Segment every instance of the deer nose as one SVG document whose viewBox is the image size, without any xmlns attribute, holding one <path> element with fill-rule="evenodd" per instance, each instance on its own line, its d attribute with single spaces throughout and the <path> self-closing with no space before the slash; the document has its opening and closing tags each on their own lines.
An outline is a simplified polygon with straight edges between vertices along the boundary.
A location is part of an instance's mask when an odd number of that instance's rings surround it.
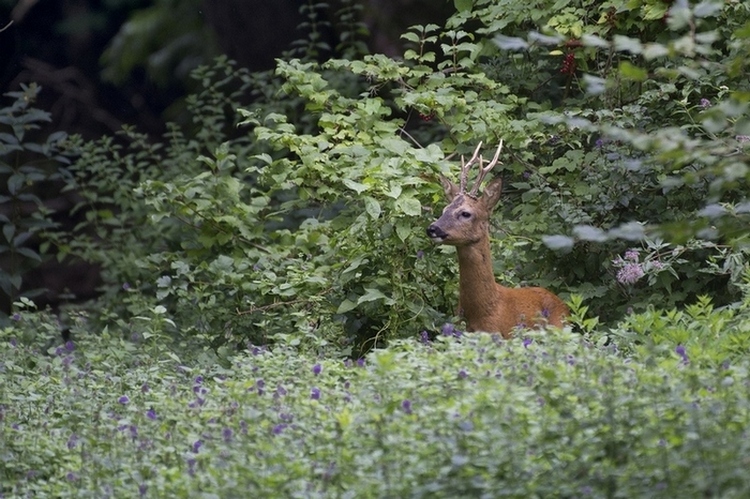
<svg viewBox="0 0 750 499">
<path fill-rule="evenodd" d="M 439 227 L 433 224 L 428 227 L 426 231 L 428 236 L 432 239 L 445 239 L 448 234 Z"/>
</svg>

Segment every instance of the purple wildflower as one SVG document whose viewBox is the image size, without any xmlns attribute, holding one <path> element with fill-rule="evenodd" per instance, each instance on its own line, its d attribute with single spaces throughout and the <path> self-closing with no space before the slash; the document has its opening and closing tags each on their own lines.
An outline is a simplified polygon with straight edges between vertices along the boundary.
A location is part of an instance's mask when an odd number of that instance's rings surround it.
<svg viewBox="0 0 750 499">
<path fill-rule="evenodd" d="M 644 272 L 642 266 L 636 263 L 626 263 L 619 269 L 617 273 L 616 278 L 620 283 L 629 285 L 633 284 L 639 280 L 644 276 Z"/>
<path fill-rule="evenodd" d="M 625 260 L 628 260 L 632 262 L 636 263 L 639 261 L 639 257 L 640 255 L 638 250 L 636 249 L 630 249 L 625 252 L 624 256 Z"/>
<path fill-rule="evenodd" d="M 129 403 L 129 397 L 125 395 L 122 395 L 118 400 L 119 403 L 125 405 Z"/>
<path fill-rule="evenodd" d="M 151 420 L 156 420 L 157 418 L 157 416 L 155 410 L 152 408 L 150 408 L 146 413 L 146 417 Z"/>
<path fill-rule="evenodd" d="M 77 443 L 79 439 L 77 435 L 75 434 L 71 434 L 67 443 L 67 447 L 70 451 L 71 450 L 77 446 Z"/>
<path fill-rule="evenodd" d="M 675 352 L 682 358 L 682 363 L 686 365 L 689 361 L 689 359 L 687 355 L 686 350 L 684 346 L 680 344 L 675 348 Z"/>
<path fill-rule="evenodd" d="M 700 104 L 701 108 L 706 109 L 710 107 L 711 107 L 711 103 L 709 99 L 705 98 L 701 98 L 700 100 Z"/>
<path fill-rule="evenodd" d="M 412 414 L 412 404 L 410 400 L 406 399 L 402 401 L 401 406 L 402 410 L 407 414 Z"/>
<path fill-rule="evenodd" d="M 272 432 L 274 435 L 278 435 L 281 433 L 286 429 L 288 425 L 283 423 L 279 424 L 278 424 L 273 427 Z"/>
<path fill-rule="evenodd" d="M 189 407 L 192 408 L 196 408 L 201 406 L 204 405 L 205 401 L 205 399 L 198 397 L 194 401 L 189 403 Z"/>
<path fill-rule="evenodd" d="M 313 387 L 311 391 L 311 396 L 310 394 L 311 399 L 315 400 L 319 400 L 320 398 L 320 389 L 316 387 Z"/>
<path fill-rule="evenodd" d="M 198 453 L 200 449 L 203 445 L 203 441 L 199 439 L 200 440 L 195 441 L 192 446 L 192 452 L 194 453 Z"/>
<path fill-rule="evenodd" d="M 22 318 L 21 314 L 19 313 L 15 313 L 11 316 L 11 320 L 16 321 L 16 322 L 21 320 Z"/>
<path fill-rule="evenodd" d="M 318 375 L 322 372 L 322 366 L 318 363 L 317 363 L 313 366 L 312 370 L 313 374 L 317 376 Z"/>
<path fill-rule="evenodd" d="M 357 366 L 360 367 L 364 367 L 365 365 L 365 359 L 363 358 L 359 358 L 357 361 Z"/>
<path fill-rule="evenodd" d="M 442 326 L 441 330 L 441 334 L 444 336 L 450 336 L 453 334 L 453 330 L 455 329 L 453 325 L 449 323 L 447 323 Z"/>
<path fill-rule="evenodd" d="M 524 337 L 523 344 L 524 348 L 528 348 L 528 346 L 534 341 L 530 338 L 526 337 L 525 339 Z"/>
<path fill-rule="evenodd" d="M 147 393 L 150 389 L 148 384 L 147 383 L 143 383 L 141 387 L 141 392 L 143 393 Z"/>
<path fill-rule="evenodd" d="M 422 331 L 420 334 L 420 341 L 425 344 L 429 343 L 430 341 L 429 337 L 429 333 L 426 331 Z"/>
<path fill-rule="evenodd" d="M 195 475 L 195 466 L 197 461 L 193 458 L 188 458 L 187 461 L 188 469 L 188 473 L 191 477 Z"/>
<path fill-rule="evenodd" d="M 468 374 L 466 370 L 462 369 L 461 369 L 458 374 L 458 376 L 460 379 L 464 379 L 468 377 Z"/>
<path fill-rule="evenodd" d="M 233 436 L 233 432 L 232 429 L 227 427 L 228 428 L 224 428 L 222 432 L 222 436 L 225 442 L 227 443 L 231 442 Z"/>
<path fill-rule="evenodd" d="M 127 282 L 126 282 L 122 284 L 122 288 L 124 291 L 128 291 L 131 287 L 131 285 Z"/>
</svg>

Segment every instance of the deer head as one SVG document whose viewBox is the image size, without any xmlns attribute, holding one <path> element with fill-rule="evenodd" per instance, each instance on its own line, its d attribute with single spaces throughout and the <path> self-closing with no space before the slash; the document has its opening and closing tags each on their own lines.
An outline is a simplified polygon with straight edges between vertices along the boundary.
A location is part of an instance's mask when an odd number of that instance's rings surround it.
<svg viewBox="0 0 750 499">
<path fill-rule="evenodd" d="M 492 160 L 485 167 L 483 158 L 480 154 L 481 141 L 467 163 L 461 156 L 461 165 L 460 184 L 457 185 L 446 178 L 441 176 L 440 180 L 449 203 L 444 209 L 440 218 L 427 228 L 427 233 L 430 238 L 437 243 L 458 246 L 470 245 L 489 237 L 489 217 L 500 197 L 502 189 L 502 178 L 495 178 L 485 187 L 481 197 L 478 193 L 481 184 L 489 171 L 497 164 L 504 143 L 501 141 Z M 479 172 L 473 188 L 467 193 L 467 181 L 470 168 L 478 162 Z"/>
</svg>

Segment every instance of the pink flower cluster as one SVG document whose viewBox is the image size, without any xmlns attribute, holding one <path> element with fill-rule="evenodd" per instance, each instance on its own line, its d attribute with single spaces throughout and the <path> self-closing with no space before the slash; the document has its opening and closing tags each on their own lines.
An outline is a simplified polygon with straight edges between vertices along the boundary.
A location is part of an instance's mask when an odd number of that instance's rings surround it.
<svg viewBox="0 0 750 499">
<path fill-rule="evenodd" d="M 645 273 L 642 266 L 639 262 L 640 256 L 638 250 L 630 249 L 624 255 L 624 257 L 618 257 L 611 263 L 619 269 L 616 275 L 616 278 L 618 282 L 629 285 L 633 284 L 643 277 Z"/>
<path fill-rule="evenodd" d="M 618 270 L 616 276 L 617 281 L 626 285 L 631 285 L 636 283 L 650 271 L 660 271 L 664 269 L 664 265 L 660 260 L 654 259 L 641 262 L 640 257 L 640 252 L 636 249 L 629 249 L 622 257 L 618 257 L 611 262 Z"/>
</svg>

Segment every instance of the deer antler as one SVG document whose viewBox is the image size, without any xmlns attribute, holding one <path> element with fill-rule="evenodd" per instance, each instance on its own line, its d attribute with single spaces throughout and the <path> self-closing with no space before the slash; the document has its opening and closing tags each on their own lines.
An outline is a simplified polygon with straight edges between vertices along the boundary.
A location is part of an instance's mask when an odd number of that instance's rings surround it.
<svg viewBox="0 0 750 499">
<path fill-rule="evenodd" d="M 478 190 L 482 182 L 489 171 L 491 171 L 498 162 L 499 156 L 503 146 L 503 142 L 502 138 L 494 156 L 490 163 L 483 167 L 483 159 L 480 155 L 479 159 L 480 171 L 476 181 L 469 195 L 472 197 L 476 197 L 478 193 Z M 481 141 L 474 155 L 476 157 L 479 150 L 479 146 L 481 146 Z M 462 177 L 464 172 L 462 171 Z"/>
<path fill-rule="evenodd" d="M 470 168 L 478 158 L 480 149 L 483 143 L 480 141 L 468 163 L 465 164 L 463 154 L 461 157 L 461 164 L 460 187 L 460 193 L 466 193 L 466 188 L 468 173 Z"/>
</svg>

